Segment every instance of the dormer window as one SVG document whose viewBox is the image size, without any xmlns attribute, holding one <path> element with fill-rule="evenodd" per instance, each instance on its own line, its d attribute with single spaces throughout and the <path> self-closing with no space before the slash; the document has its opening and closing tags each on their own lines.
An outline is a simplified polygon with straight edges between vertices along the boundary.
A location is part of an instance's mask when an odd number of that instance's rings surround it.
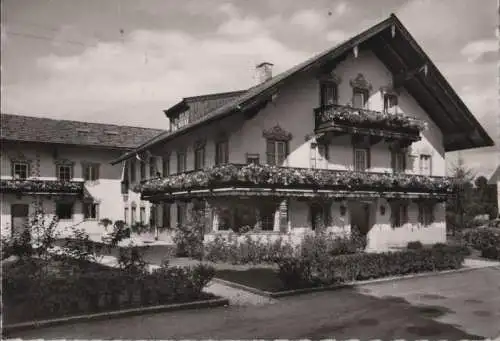
<svg viewBox="0 0 500 341">
<path fill-rule="evenodd" d="M 397 113 L 398 99 L 397 95 L 388 93 L 384 94 L 384 112 L 387 113 L 391 114 L 395 114 Z"/>
</svg>

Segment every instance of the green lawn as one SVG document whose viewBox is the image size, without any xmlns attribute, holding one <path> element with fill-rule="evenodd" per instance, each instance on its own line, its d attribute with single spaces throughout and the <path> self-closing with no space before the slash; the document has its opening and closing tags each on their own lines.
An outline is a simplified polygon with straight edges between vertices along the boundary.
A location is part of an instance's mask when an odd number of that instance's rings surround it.
<svg viewBox="0 0 500 341">
<path fill-rule="evenodd" d="M 245 271 L 231 270 L 217 270 L 215 277 L 218 278 L 243 285 L 261 290 L 271 292 L 275 292 L 287 290 L 279 278 L 276 270 L 267 268 L 253 268 Z"/>
</svg>

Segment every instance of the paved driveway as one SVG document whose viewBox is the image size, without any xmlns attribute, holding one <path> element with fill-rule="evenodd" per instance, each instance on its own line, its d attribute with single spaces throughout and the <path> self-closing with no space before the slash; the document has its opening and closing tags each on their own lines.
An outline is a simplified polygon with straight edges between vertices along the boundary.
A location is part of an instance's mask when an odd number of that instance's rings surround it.
<svg viewBox="0 0 500 341">
<path fill-rule="evenodd" d="M 372 339 L 482 339 L 499 335 L 500 305 L 500 271 L 497 267 L 461 273 L 370 285 L 349 289 L 282 298 L 273 304 L 246 306 L 233 306 L 204 310 L 181 311 L 62 326 L 16 333 L 9 337 L 34 338 L 64 338 L 97 339 L 113 338 L 134 339 L 170 338 L 205 339 L 306 338 L 317 339 L 328 338 L 345 339 L 349 338 Z M 418 308 L 424 304 L 438 307 Z"/>
</svg>

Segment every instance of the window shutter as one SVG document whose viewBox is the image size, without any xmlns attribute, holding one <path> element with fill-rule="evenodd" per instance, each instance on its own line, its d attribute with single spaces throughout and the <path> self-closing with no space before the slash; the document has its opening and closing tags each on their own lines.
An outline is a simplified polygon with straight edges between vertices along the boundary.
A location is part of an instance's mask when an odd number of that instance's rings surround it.
<svg viewBox="0 0 500 341">
<path fill-rule="evenodd" d="M 370 148 L 367 148 L 366 151 L 366 165 L 367 169 L 370 169 L 371 167 L 371 153 Z"/>
<path fill-rule="evenodd" d="M 267 164 L 272 165 L 276 164 L 275 163 L 275 142 L 271 140 L 267 140 L 266 150 L 267 160 Z"/>
<path fill-rule="evenodd" d="M 422 204 L 420 203 L 418 206 L 419 212 L 418 214 L 420 215 L 418 217 L 419 223 L 423 225 L 424 223 L 424 208 Z"/>
<path fill-rule="evenodd" d="M 394 171 L 392 172 L 396 172 L 396 153 L 393 151 L 391 151 L 391 169 Z"/>
<path fill-rule="evenodd" d="M 98 163 L 96 166 L 96 172 L 95 176 L 96 180 L 100 179 L 100 166 Z"/>
</svg>

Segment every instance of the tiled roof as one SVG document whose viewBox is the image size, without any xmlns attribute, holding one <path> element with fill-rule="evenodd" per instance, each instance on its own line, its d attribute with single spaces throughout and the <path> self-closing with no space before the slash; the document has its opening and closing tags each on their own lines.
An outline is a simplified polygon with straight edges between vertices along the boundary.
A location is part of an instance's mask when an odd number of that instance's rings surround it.
<svg viewBox="0 0 500 341">
<path fill-rule="evenodd" d="M 164 130 L 135 127 L 108 124 L 104 124 L 76 121 L 51 119 L 47 118 L 6 114 L 1 114 L 1 120 L 0 135 L 2 140 L 7 140 L 31 142 L 63 144 L 94 146 L 117 148 L 131 149 L 136 147 L 164 132 Z"/>
</svg>

